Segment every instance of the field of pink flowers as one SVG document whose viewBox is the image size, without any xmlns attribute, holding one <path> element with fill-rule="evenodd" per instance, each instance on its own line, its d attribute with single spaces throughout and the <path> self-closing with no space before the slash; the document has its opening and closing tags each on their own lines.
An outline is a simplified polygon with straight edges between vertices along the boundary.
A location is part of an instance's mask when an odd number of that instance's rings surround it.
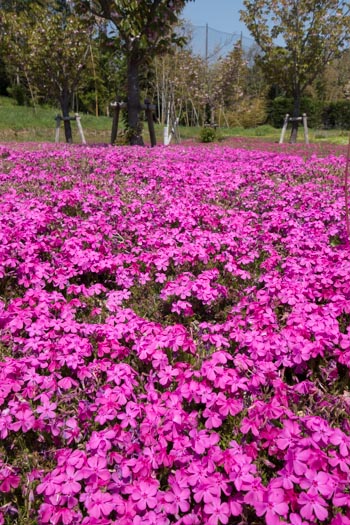
<svg viewBox="0 0 350 525">
<path fill-rule="evenodd" d="M 156 148 L 0 147 L 0 524 L 41 525 L 271 525 L 350 524 L 350 247 L 346 241 L 343 178 L 345 158 L 310 156 L 209 146 Z"/>
</svg>

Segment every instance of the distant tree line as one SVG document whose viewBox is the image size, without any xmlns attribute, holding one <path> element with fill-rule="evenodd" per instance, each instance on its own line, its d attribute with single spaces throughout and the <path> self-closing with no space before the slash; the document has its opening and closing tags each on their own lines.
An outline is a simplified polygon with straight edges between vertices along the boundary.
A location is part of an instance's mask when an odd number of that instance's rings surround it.
<svg viewBox="0 0 350 525">
<path fill-rule="evenodd" d="M 171 125 L 174 120 L 186 126 L 211 124 L 250 127 L 266 123 L 281 127 L 285 113 L 297 116 L 306 111 L 311 126 L 350 128 L 350 52 L 348 46 L 350 19 L 349 2 L 332 0 L 245 0 L 241 16 L 256 43 L 255 48 L 246 53 L 238 40 L 229 53 L 214 64 L 194 54 L 186 43 L 191 37 L 190 27 L 180 19 L 187 0 L 48 0 L 0 0 L 0 94 L 12 96 L 19 104 L 44 104 L 59 105 L 64 118 L 73 110 L 88 112 L 97 115 L 108 115 L 110 102 L 118 98 L 128 103 L 125 121 L 130 144 L 142 144 L 142 120 L 141 103 L 144 98 L 151 99 L 156 106 L 158 122 Z M 70 122 L 65 120 L 66 141 L 71 141 Z M 296 141 L 297 124 L 293 124 L 291 140 Z"/>
</svg>

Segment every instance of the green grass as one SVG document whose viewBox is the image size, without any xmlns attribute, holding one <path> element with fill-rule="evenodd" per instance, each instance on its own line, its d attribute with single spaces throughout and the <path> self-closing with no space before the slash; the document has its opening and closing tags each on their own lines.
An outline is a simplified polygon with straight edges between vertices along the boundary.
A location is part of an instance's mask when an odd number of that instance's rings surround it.
<svg viewBox="0 0 350 525">
<path fill-rule="evenodd" d="M 56 108 L 40 106 L 36 108 L 19 106 L 9 97 L 0 97 L 0 141 L 30 141 L 37 142 L 44 141 L 53 142 L 55 137 L 55 117 L 60 111 Z M 90 115 L 81 114 L 81 120 L 87 142 L 92 143 L 109 142 L 112 123 L 112 118 L 103 116 L 97 117 Z M 240 137 L 259 138 L 273 142 L 278 142 L 281 130 L 268 125 L 263 125 L 255 128 L 246 129 L 241 127 L 229 128 L 221 128 L 216 131 L 219 142 L 231 137 Z M 311 142 L 325 142 L 344 145 L 348 143 L 349 132 L 344 130 L 309 130 L 309 137 Z M 201 127 L 180 127 L 179 132 L 182 140 L 199 140 Z M 163 126 L 155 125 L 157 141 L 160 145 L 163 141 Z M 72 123 L 73 139 L 77 144 L 80 140 L 75 122 Z M 144 123 L 144 140 L 149 142 L 147 124 Z M 297 142 L 302 142 L 304 138 L 302 129 L 300 129 Z M 64 141 L 63 128 L 60 132 L 60 140 Z M 285 139 L 287 143 L 289 137 L 288 132 Z"/>
</svg>

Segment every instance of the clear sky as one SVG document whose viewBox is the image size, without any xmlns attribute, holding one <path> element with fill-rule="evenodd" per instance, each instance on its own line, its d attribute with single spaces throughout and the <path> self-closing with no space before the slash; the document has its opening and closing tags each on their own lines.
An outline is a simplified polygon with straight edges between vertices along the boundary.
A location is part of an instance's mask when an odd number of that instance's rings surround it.
<svg viewBox="0 0 350 525">
<path fill-rule="evenodd" d="M 195 26 L 204 26 L 207 22 L 209 26 L 215 29 L 229 33 L 243 33 L 244 37 L 251 37 L 245 25 L 240 21 L 239 10 L 243 8 L 243 0 L 196 0 L 194 1 L 188 2 L 183 12 L 183 17 L 191 22 Z"/>
</svg>

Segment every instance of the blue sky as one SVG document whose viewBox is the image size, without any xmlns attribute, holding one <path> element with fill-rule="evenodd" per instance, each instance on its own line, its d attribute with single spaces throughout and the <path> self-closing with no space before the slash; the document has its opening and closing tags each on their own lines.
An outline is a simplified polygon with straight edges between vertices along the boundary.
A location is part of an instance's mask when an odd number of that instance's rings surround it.
<svg viewBox="0 0 350 525">
<path fill-rule="evenodd" d="M 230 33 L 243 33 L 243 36 L 250 37 L 250 35 L 244 24 L 239 20 L 239 10 L 243 8 L 243 0 L 196 0 L 193 2 L 188 2 L 183 12 L 183 17 L 191 21 L 193 25 L 201 26 L 207 23 L 211 27 L 218 30 Z"/>
</svg>

